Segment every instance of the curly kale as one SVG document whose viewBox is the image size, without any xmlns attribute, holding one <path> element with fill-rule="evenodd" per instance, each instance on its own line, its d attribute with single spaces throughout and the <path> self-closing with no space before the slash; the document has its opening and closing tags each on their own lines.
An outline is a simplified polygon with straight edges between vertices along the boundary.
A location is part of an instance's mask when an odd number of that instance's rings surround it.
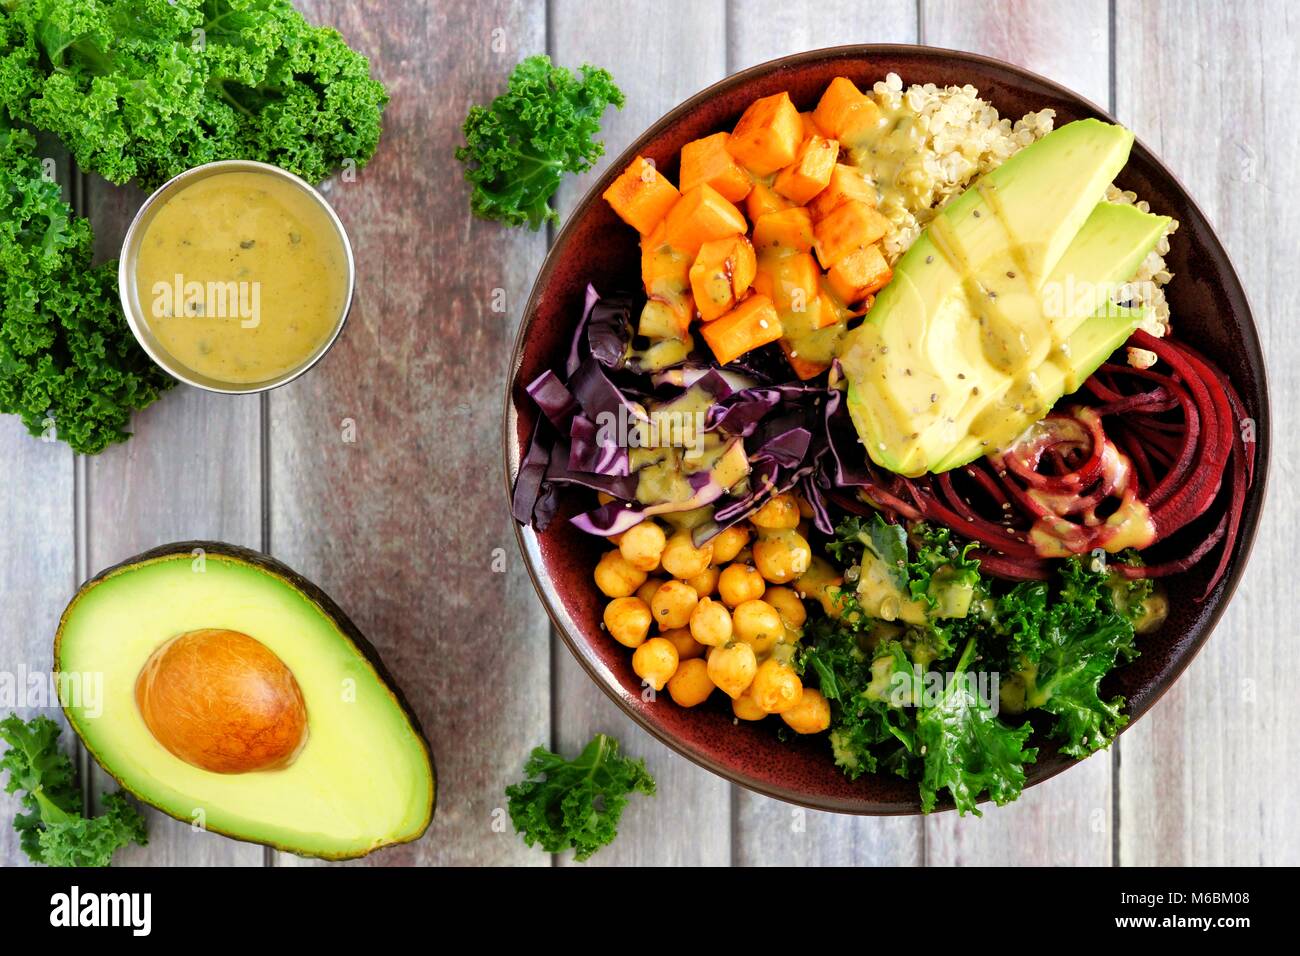
<svg viewBox="0 0 1300 956">
<path fill-rule="evenodd" d="M 81 795 L 70 758 L 59 746 L 59 726 L 48 718 L 38 717 L 26 723 L 14 714 L 0 722 L 0 738 L 9 748 L 0 756 L 0 770 L 8 771 L 7 793 L 20 793 L 24 812 L 17 815 L 14 822 L 23 851 L 35 862 L 57 867 L 107 867 L 116 851 L 131 843 L 148 844 L 144 820 L 130 800 L 121 792 L 102 795 L 102 814 L 89 818 L 81 816 Z"/>
<path fill-rule="evenodd" d="M 572 848 L 578 861 L 584 861 L 613 840 L 624 809 L 631 793 L 655 794 L 655 782 L 641 760 L 620 756 L 618 742 L 607 735 L 597 734 L 576 759 L 570 761 L 541 747 L 535 748 L 524 768 L 527 779 L 506 788 L 512 822 L 529 846 L 539 844 L 546 852 L 556 853 Z"/>
<path fill-rule="evenodd" d="M 58 135 L 80 166 L 119 184 L 133 179 L 148 189 L 195 165 L 222 159 L 254 159 L 281 166 L 317 183 L 344 164 L 365 165 L 377 146 L 387 94 L 381 83 L 370 77 L 368 59 L 350 49 L 334 29 L 310 26 L 289 0 L 0 0 L 0 104 L 17 120 Z"/>
<path fill-rule="evenodd" d="M 520 62 L 509 79 L 507 92 L 497 97 L 490 106 L 472 105 L 463 126 L 466 145 L 456 149 L 455 157 L 465 166 L 464 177 L 473 187 L 470 201 L 473 214 L 483 219 L 501 221 L 510 226 L 528 225 L 535 231 L 547 222 L 558 222 L 558 215 L 548 203 L 566 174 L 586 171 L 604 152 L 603 142 L 592 139 L 600 130 L 600 119 L 609 104 L 621 108 L 625 99 L 607 71 L 585 64 L 576 77 L 566 68 L 554 66 L 546 55 L 535 55 Z"/>
<path fill-rule="evenodd" d="M 132 337 L 118 303 L 115 262 L 91 268 L 92 236 L 88 222 L 73 217 L 70 207 L 62 201 L 58 185 L 45 177 L 30 133 L 10 127 L 0 114 L 0 413 L 18 415 L 31 433 L 64 440 L 76 451 L 92 454 L 128 437 L 126 427 L 133 412 L 150 405 L 173 380 L 151 363 Z"/>
</svg>

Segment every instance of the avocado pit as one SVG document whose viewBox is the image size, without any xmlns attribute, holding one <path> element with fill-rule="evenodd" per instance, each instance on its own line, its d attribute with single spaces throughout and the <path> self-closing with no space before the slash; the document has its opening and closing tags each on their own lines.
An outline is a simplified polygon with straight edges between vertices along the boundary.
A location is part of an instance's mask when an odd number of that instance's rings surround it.
<svg viewBox="0 0 1300 956">
<path fill-rule="evenodd" d="M 248 635 L 228 629 L 200 629 L 183 633 L 158 646 L 143 666 L 135 683 L 135 698 L 141 716 L 158 743 L 191 766 L 216 773 L 233 774 L 280 769 L 289 766 L 300 753 L 308 737 L 307 714 L 302 692 L 292 672 L 272 650 Z"/>
</svg>

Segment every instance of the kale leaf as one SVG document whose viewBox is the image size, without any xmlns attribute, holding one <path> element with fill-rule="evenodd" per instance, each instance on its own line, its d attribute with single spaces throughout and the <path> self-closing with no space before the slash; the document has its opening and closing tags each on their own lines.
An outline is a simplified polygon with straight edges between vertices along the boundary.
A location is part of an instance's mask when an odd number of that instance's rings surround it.
<svg viewBox="0 0 1300 956">
<path fill-rule="evenodd" d="M 133 179 L 149 189 L 193 166 L 216 160 L 249 159 L 276 164 L 316 183 L 344 164 L 365 165 L 377 147 L 387 92 L 370 74 L 368 59 L 350 49 L 335 30 L 311 26 L 288 0 L 6 0 L 0 7 L 0 103 L 17 120 L 58 135 L 80 166 L 119 184 Z"/>
<path fill-rule="evenodd" d="M 546 852 L 557 853 L 572 847 L 578 861 L 584 861 L 613 840 L 629 796 L 636 791 L 650 796 L 655 793 L 655 783 L 642 760 L 620 756 L 618 741 L 606 735 L 597 733 L 576 759 L 570 761 L 541 747 L 534 749 L 524 768 L 526 780 L 506 788 L 510 815 L 515 828 L 529 846 L 539 844 Z"/>
<path fill-rule="evenodd" d="M 31 133 L 9 126 L 0 109 L 0 413 L 18 415 L 32 435 L 63 439 L 75 450 L 92 455 L 129 436 L 126 427 L 133 412 L 147 407 L 173 384 L 171 378 L 154 365 L 136 343 L 124 319 L 117 294 L 115 261 L 91 268 L 92 236 L 88 222 L 73 216 L 56 183 L 45 175 Z"/>
<path fill-rule="evenodd" d="M 566 68 L 554 66 L 546 55 L 535 55 L 520 62 L 509 79 L 507 92 L 497 97 L 490 106 L 472 105 L 462 128 L 466 145 L 456 149 L 456 158 L 465 165 L 464 176 L 473 187 L 470 202 L 473 214 L 483 219 L 501 221 L 510 226 L 528 225 L 535 231 L 547 222 L 558 222 L 558 215 L 548 203 L 566 174 L 586 171 L 604 152 L 603 142 L 592 139 L 600 130 L 600 118 L 610 104 L 621 109 L 625 99 L 607 71 L 584 64 L 576 77 Z"/>
<path fill-rule="evenodd" d="M 109 865 L 114 852 L 131 843 L 148 844 L 144 819 L 123 793 L 103 794 L 101 815 L 88 818 L 81 816 L 81 795 L 70 758 L 59 747 L 59 726 L 47 717 L 37 717 L 27 722 L 13 714 L 0 723 L 0 737 L 9 747 L 0 758 L 0 770 L 8 771 L 7 793 L 22 793 L 21 801 L 25 811 L 16 816 L 14 826 L 20 836 L 20 846 L 33 861 L 51 866 L 100 867 Z"/>
</svg>

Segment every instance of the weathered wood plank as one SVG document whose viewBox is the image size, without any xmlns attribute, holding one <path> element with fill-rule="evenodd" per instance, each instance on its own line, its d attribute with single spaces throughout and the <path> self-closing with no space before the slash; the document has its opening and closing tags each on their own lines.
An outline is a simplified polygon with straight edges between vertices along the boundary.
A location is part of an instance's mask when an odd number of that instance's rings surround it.
<svg viewBox="0 0 1300 956">
<path fill-rule="evenodd" d="M 702 3 L 673 0 L 664 4 L 593 4 L 575 0 L 559 0 L 552 4 L 551 34 L 553 59 L 572 68 L 588 62 L 608 68 L 628 98 L 623 111 L 607 113 L 603 131 L 608 153 L 599 168 L 564 186 L 559 206 L 563 214 L 573 207 L 605 165 L 660 115 L 725 74 L 725 10 L 721 2 Z M 627 811 L 618 840 L 590 861 L 602 865 L 720 865 L 730 861 L 731 788 L 726 782 L 678 756 L 639 729 L 593 683 L 556 636 L 554 694 L 555 740 L 564 752 L 577 752 L 597 730 L 617 735 L 628 753 L 644 757 L 659 786 L 654 800 L 636 799 Z"/>
<path fill-rule="evenodd" d="M 51 644 L 60 613 L 75 587 L 74 457 L 66 445 L 46 442 L 30 437 L 17 418 L 8 415 L 0 419 L 0 486 L 7 490 L 0 500 L 0 621 L 0 720 L 14 710 L 26 719 L 42 714 L 63 722 L 56 697 L 49 693 L 48 675 L 52 665 Z M 0 792 L 0 866 L 18 866 L 27 863 L 10 821 L 19 810 L 18 798 Z M 28 678 L 41 682 L 40 696 L 34 693 Z"/>
<path fill-rule="evenodd" d="M 922 858 L 921 825 L 917 818 L 862 818 L 805 810 L 737 788 L 734 859 L 741 865 L 915 865 Z M 868 5 L 848 0 L 803 5 L 787 4 L 775 5 L 757 0 L 732 0 L 728 8 L 728 49 L 731 69 L 738 69 L 792 53 L 850 42 L 915 42 L 917 29 L 916 6 L 913 0 L 892 0 Z"/>
<path fill-rule="evenodd" d="M 453 154 L 468 105 L 500 94 L 516 61 L 546 45 L 543 3 L 371 4 L 319 0 L 300 5 L 315 22 L 335 24 L 355 48 L 365 50 L 391 94 L 380 153 L 352 182 L 334 181 L 328 194 L 350 231 L 358 261 L 357 297 L 347 329 L 335 349 L 312 374 L 270 396 L 271 547 L 274 553 L 327 589 L 376 645 L 412 702 L 433 744 L 439 771 L 438 809 L 430 833 L 421 842 L 372 857 L 373 864 L 547 864 L 547 855 L 526 848 L 502 817 L 503 788 L 518 777 L 529 749 L 549 738 L 549 630 L 518 555 L 502 490 L 499 434 L 504 375 L 516 322 L 544 249 L 545 237 L 472 220 Z M 500 289 L 507 311 L 492 310 Z"/>
<path fill-rule="evenodd" d="M 1016 865 L 1028 864 L 1099 865 L 1110 863 L 1113 843 L 1111 755 L 1104 753 L 1031 790 L 1009 807 L 987 809 L 983 818 L 960 818 L 954 813 L 944 813 L 926 820 L 926 864 L 966 864 Z M 1104 105 L 1109 100 L 1109 41 L 1108 8 L 1104 0 L 1085 0 L 1069 4 L 1043 4 L 1021 0 L 975 5 L 957 0 L 922 0 L 921 39 L 927 44 L 977 52 L 999 57 L 1043 74 Z"/>
<path fill-rule="evenodd" d="M 1196 660 L 1152 712 L 1123 737 L 1119 773 L 1120 863 L 1140 865 L 1294 865 L 1300 861 L 1300 836 L 1294 818 L 1300 787 L 1292 729 L 1300 719 L 1300 647 L 1295 640 L 1294 583 L 1295 535 L 1300 509 L 1286 485 L 1295 475 L 1300 436 L 1275 418 L 1273 485 L 1248 571 L 1227 614 Z M 1300 135 L 1292 116 L 1300 90 L 1294 62 L 1300 18 L 1294 6 L 1273 1 L 1224 10 L 1212 3 L 1123 3 L 1117 6 L 1117 114 L 1176 172 L 1216 226 L 1250 294 L 1269 365 L 1272 407 L 1281 414 L 1300 402 L 1300 352 L 1291 323 L 1297 307 L 1294 251 L 1300 244 L 1300 214 L 1287 194 L 1300 158 Z"/>
</svg>

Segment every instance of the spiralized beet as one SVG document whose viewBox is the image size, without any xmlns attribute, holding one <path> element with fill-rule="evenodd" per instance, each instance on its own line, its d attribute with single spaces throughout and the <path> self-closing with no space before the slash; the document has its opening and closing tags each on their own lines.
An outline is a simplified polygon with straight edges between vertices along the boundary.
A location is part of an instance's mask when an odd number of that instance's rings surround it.
<svg viewBox="0 0 1300 956">
<path fill-rule="evenodd" d="M 1246 493 L 1253 480 L 1255 445 L 1242 402 L 1225 373 L 1193 349 L 1177 340 L 1156 338 L 1139 329 L 1127 344 L 1156 353 L 1161 366 L 1148 370 L 1106 363 L 1087 381 L 1079 396 L 1093 401 L 1056 411 L 1030 428 L 1008 450 L 943 474 L 908 479 L 870 467 L 854 476 L 859 498 L 837 492 L 831 500 L 853 511 L 873 506 L 906 521 L 920 518 L 948 526 L 977 543 L 982 569 L 996 576 L 1019 581 L 1048 577 L 1051 559 L 1101 550 L 1143 549 L 1169 538 L 1214 508 L 1226 481 L 1230 488 L 1214 530 L 1179 558 L 1143 566 L 1114 562 L 1112 566 L 1125 577 L 1160 577 L 1185 571 L 1221 548 L 1219 560 L 1201 600 L 1211 593 L 1225 572 L 1240 526 Z M 845 423 L 828 421 L 833 446 Z"/>
</svg>

